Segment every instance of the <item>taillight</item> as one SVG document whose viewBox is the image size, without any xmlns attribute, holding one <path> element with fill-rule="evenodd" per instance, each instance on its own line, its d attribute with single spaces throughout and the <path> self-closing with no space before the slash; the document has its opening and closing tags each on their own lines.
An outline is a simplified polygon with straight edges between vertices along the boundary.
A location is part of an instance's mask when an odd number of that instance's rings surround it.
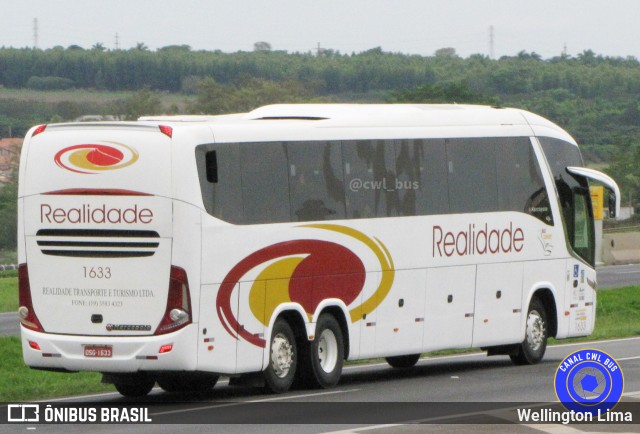
<svg viewBox="0 0 640 434">
<path fill-rule="evenodd" d="M 18 271 L 19 283 L 19 305 L 18 314 L 22 325 L 29 329 L 40 332 L 44 332 L 44 331 L 37 317 L 33 307 L 30 288 L 27 264 L 25 263 L 19 265 Z"/>
<path fill-rule="evenodd" d="M 164 315 L 160 324 L 156 330 L 154 335 L 158 335 L 176 331 L 191 323 L 191 311 L 189 287 L 186 271 L 180 267 L 172 266 L 171 269 L 167 304 Z"/>
<path fill-rule="evenodd" d="M 170 138 L 172 138 L 173 129 L 171 126 L 161 125 L 160 124 L 159 128 L 161 132 Z"/>
<path fill-rule="evenodd" d="M 32 135 L 32 137 L 33 137 L 45 131 L 45 130 L 47 126 L 48 125 L 44 124 L 36 127 Z"/>
</svg>

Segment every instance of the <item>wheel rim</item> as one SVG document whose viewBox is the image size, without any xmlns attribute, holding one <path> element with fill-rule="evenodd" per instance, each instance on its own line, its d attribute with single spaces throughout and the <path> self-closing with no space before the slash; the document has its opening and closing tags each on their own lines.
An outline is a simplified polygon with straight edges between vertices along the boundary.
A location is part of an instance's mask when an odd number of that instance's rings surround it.
<svg viewBox="0 0 640 434">
<path fill-rule="evenodd" d="M 277 377 L 282 378 L 286 377 L 290 370 L 293 360 L 293 355 L 292 346 L 287 338 L 283 334 L 279 333 L 272 339 L 271 348 L 271 363 L 273 370 Z"/>
<path fill-rule="evenodd" d="M 338 346 L 336 337 L 332 331 L 326 328 L 321 334 L 318 343 L 317 352 L 317 356 L 319 360 L 320 367 L 327 373 L 332 372 L 336 367 L 338 359 Z"/>
<path fill-rule="evenodd" d="M 532 310 L 529 314 L 527 320 L 527 342 L 531 350 L 538 351 L 543 344 L 546 332 L 546 328 L 542 317 L 538 311 Z"/>
</svg>

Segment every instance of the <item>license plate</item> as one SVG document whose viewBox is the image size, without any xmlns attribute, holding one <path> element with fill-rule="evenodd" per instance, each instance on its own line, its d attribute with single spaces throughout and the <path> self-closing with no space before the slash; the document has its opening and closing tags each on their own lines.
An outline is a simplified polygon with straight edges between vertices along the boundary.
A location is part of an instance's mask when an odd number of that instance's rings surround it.
<svg viewBox="0 0 640 434">
<path fill-rule="evenodd" d="M 85 345 L 84 348 L 84 356 L 90 358 L 112 358 L 112 346 L 105 346 L 89 345 Z"/>
</svg>

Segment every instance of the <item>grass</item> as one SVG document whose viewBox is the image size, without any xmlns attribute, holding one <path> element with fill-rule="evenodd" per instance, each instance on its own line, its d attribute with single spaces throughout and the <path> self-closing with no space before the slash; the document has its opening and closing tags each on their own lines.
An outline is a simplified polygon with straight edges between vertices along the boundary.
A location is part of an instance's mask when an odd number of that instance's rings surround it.
<svg viewBox="0 0 640 434">
<path fill-rule="evenodd" d="M 79 395 L 100 392 L 114 392 L 113 386 L 101 384 L 101 375 L 97 373 L 90 373 L 86 372 L 70 374 L 33 370 L 25 366 L 22 360 L 22 351 L 19 337 L 2 337 L 0 343 L 2 349 L 3 367 L 0 379 L 0 402 L 12 402 L 64 396 Z"/>
<path fill-rule="evenodd" d="M 561 340 L 550 339 L 550 344 L 557 343 L 563 343 L 580 342 L 605 339 L 634 336 L 640 335 L 640 286 L 632 286 L 616 289 L 599 291 L 597 300 L 596 319 L 595 331 L 589 336 L 582 338 L 573 338 Z"/>
<path fill-rule="evenodd" d="M 17 311 L 18 307 L 17 270 L 11 270 L 11 271 L 0 272 L 0 312 L 13 312 Z"/>
<path fill-rule="evenodd" d="M 2 337 L 1 340 L 3 373 L 0 377 L 0 402 L 11 402 L 114 391 L 113 386 L 100 384 L 101 376 L 97 373 L 58 373 L 32 370 L 25 366 L 22 357 L 20 339 L 16 337 Z M 560 343 L 590 341 L 598 339 L 627 337 L 640 335 L 640 285 L 618 289 L 602 291 L 598 294 L 596 329 L 592 335 L 588 337 L 558 341 L 552 339 L 550 343 Z M 16 293 L 17 278 L 0 278 L 0 307 L 3 299 L 9 299 L 11 306 L 17 306 Z M 459 351 L 441 351 L 430 355 L 450 354 Z"/>
</svg>

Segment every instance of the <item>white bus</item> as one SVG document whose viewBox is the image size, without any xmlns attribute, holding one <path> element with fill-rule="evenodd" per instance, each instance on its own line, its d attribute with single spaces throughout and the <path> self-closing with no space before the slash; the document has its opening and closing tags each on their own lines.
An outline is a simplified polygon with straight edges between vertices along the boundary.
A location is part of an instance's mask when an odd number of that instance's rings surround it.
<svg viewBox="0 0 640 434">
<path fill-rule="evenodd" d="M 269 391 L 286 392 L 294 381 L 319 388 L 338 384 L 344 360 L 384 357 L 392 367 L 413 367 L 421 353 L 450 348 L 483 348 L 489 355 L 506 354 L 518 365 L 541 361 L 549 335 L 558 338 L 589 335 L 594 328 L 596 296 L 593 219 L 587 178 L 595 179 L 614 192 L 612 211 L 619 209 L 619 192 L 613 179 L 585 167 L 575 141 L 558 126 L 532 113 L 514 109 L 456 105 L 275 105 L 236 115 L 192 117 L 148 117 L 135 122 L 74 123 L 36 126 L 27 134 L 21 154 L 19 189 L 19 310 L 24 361 L 31 368 L 60 371 L 98 371 L 125 396 L 145 396 L 156 382 L 168 392 L 212 388 L 220 375 L 261 380 Z"/>
</svg>

